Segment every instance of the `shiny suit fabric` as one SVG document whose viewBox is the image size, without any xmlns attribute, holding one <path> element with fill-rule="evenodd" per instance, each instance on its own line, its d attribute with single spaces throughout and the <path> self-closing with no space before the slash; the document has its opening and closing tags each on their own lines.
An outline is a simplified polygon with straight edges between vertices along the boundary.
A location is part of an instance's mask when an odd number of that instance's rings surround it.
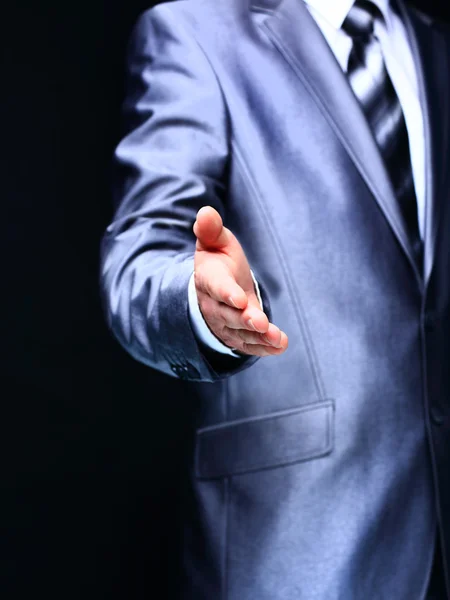
<svg viewBox="0 0 450 600">
<path fill-rule="evenodd" d="M 424 114 L 427 169 L 427 206 L 423 264 L 417 262 L 382 160 L 357 101 L 325 40 L 301 0 L 187 0 L 159 5 L 141 15 L 130 40 L 128 91 L 124 106 L 126 133 L 115 153 L 117 208 L 102 242 L 101 284 L 108 323 L 120 343 L 135 359 L 180 380 L 180 396 L 173 401 L 174 420 L 186 385 L 196 394 L 192 447 L 181 448 L 189 462 L 191 501 L 185 509 L 183 598 L 199 600 L 346 600 L 374 599 L 419 600 L 425 592 L 437 532 L 441 536 L 445 557 L 450 553 L 450 378 L 449 371 L 450 179 L 449 174 L 450 30 L 399 3 L 414 53 Z M 289 335 L 289 349 L 281 357 L 232 359 L 209 351 L 196 341 L 188 316 L 188 282 L 193 270 L 195 243 L 192 227 L 197 211 L 204 205 L 214 206 L 241 242 L 259 283 L 270 319 Z"/>
</svg>

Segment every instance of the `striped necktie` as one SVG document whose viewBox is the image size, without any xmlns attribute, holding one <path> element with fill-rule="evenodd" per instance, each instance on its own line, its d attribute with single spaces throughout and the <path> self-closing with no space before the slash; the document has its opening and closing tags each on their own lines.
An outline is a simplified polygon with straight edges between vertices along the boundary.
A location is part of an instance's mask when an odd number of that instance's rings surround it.
<svg viewBox="0 0 450 600">
<path fill-rule="evenodd" d="M 361 106 L 379 148 L 410 237 L 417 259 L 421 261 L 422 247 L 418 224 L 417 205 L 410 154 L 408 134 L 402 108 L 385 66 L 380 43 L 374 33 L 374 24 L 376 19 L 383 19 L 383 15 L 372 1 L 366 0 L 356 0 L 342 26 L 343 30 L 351 37 L 353 44 L 348 63 L 347 74 L 350 84 Z"/>
</svg>

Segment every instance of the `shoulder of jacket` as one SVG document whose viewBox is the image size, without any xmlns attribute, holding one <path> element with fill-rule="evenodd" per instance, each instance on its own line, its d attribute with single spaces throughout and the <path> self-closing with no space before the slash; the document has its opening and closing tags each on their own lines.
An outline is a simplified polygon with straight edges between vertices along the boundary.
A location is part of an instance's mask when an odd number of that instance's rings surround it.
<svg viewBox="0 0 450 600">
<path fill-rule="evenodd" d="M 143 12 L 146 14 L 157 14 L 179 18 L 206 24 L 211 17 L 218 17 L 222 14 L 227 14 L 233 11 L 233 5 L 245 4 L 247 0 L 227 0 L 220 2 L 216 0 L 170 0 L 161 2 Z"/>
<path fill-rule="evenodd" d="M 163 18 L 174 20 L 182 25 L 185 24 L 192 27 L 199 32 L 210 32 L 218 27 L 222 27 L 225 23 L 229 25 L 234 22 L 246 21 L 252 11 L 258 12 L 259 8 L 267 2 L 274 2 L 279 3 L 281 0 L 173 0 L 160 3 L 145 11 L 142 15 L 158 15 Z"/>
</svg>

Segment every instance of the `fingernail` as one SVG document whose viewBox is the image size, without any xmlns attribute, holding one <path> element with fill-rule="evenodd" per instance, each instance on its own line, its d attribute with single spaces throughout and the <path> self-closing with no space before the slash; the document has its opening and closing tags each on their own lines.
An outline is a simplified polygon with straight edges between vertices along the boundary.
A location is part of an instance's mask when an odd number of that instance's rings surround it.
<svg viewBox="0 0 450 600">
<path fill-rule="evenodd" d="M 236 308 L 238 308 L 238 307 L 235 303 L 232 297 L 230 296 L 229 295 L 228 299 L 231 304 Z"/>
<path fill-rule="evenodd" d="M 251 318 L 247 320 L 247 325 L 253 329 L 255 331 L 257 331 L 256 327 L 255 327 Z"/>
<path fill-rule="evenodd" d="M 272 341 L 271 341 L 266 337 L 268 336 L 263 335 L 263 339 L 268 343 L 275 348 L 280 348 L 282 347 L 281 344 L 276 344 Z"/>
</svg>

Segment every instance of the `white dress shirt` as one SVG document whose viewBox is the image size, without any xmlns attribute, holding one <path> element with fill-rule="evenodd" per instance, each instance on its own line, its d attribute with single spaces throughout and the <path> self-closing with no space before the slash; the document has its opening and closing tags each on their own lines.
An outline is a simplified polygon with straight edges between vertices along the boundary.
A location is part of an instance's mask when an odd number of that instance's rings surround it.
<svg viewBox="0 0 450 600">
<path fill-rule="evenodd" d="M 412 168 L 417 201 L 419 230 L 423 239 L 425 215 L 425 149 L 422 110 L 420 104 L 416 71 L 412 54 L 405 27 L 397 14 L 392 10 L 389 0 L 370 0 L 378 7 L 384 18 L 383 20 L 376 20 L 374 34 L 379 40 L 387 70 L 402 107 L 408 133 Z M 355 0 L 304 0 L 310 13 L 317 23 L 343 71 L 346 72 L 353 41 L 341 28 L 344 21 Z M 223 344 L 209 329 L 203 317 L 198 304 L 193 275 L 189 283 L 189 311 L 192 327 L 199 340 L 214 350 L 234 356 L 238 356 L 228 347 Z M 259 291 L 255 280 L 255 288 Z"/>
</svg>

